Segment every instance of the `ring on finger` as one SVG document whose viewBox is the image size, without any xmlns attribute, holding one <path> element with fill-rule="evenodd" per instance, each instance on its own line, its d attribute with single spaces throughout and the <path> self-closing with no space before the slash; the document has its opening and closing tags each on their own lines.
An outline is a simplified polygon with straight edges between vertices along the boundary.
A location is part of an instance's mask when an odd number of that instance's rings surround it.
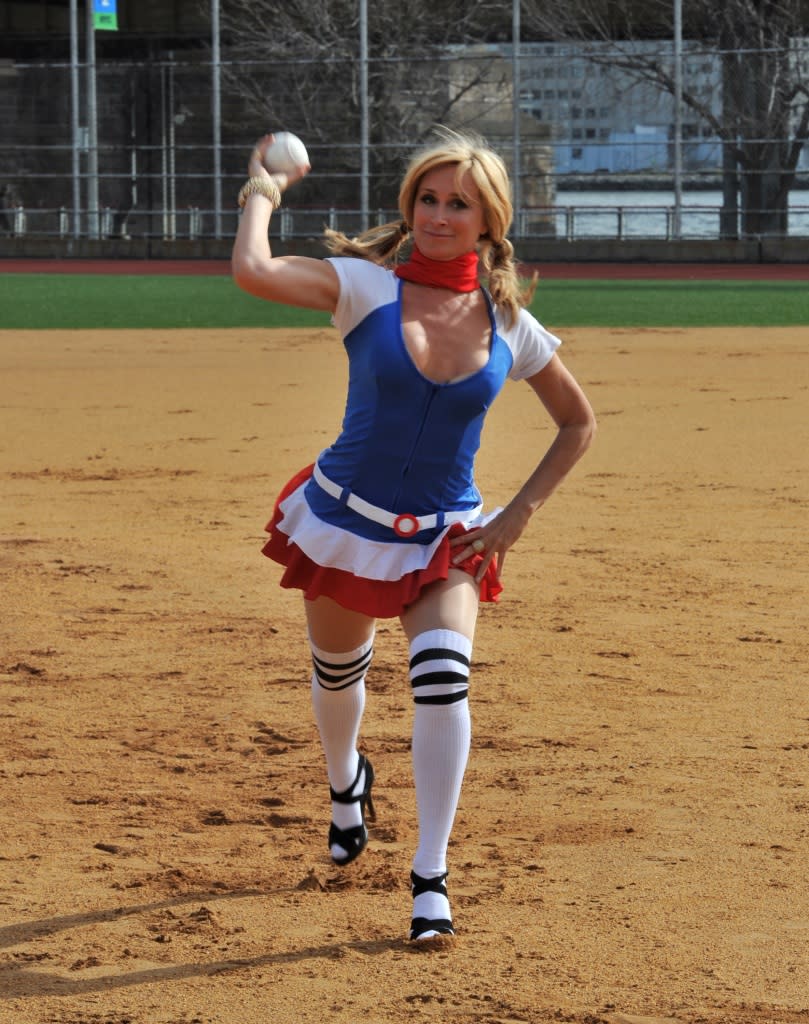
<svg viewBox="0 0 809 1024">
<path fill-rule="evenodd" d="M 486 550 L 486 546 L 483 540 L 477 537 L 471 544 L 472 549 L 478 554 L 480 554 Z"/>
</svg>

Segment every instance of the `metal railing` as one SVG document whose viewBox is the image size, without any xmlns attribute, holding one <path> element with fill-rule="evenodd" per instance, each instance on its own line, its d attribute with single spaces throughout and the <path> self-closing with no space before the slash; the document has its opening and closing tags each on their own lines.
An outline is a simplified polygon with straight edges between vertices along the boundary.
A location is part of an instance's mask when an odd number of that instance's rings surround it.
<svg viewBox="0 0 809 1024">
<path fill-rule="evenodd" d="M 678 207 L 672 204 L 650 205 L 628 205 L 585 206 L 567 205 L 553 207 L 553 215 L 556 228 L 555 237 L 571 241 L 585 238 L 621 240 L 645 238 L 676 240 L 719 239 L 722 235 L 722 206 L 707 204 Z M 787 237 L 809 237 L 809 204 L 790 206 Z"/>
<path fill-rule="evenodd" d="M 650 205 L 620 204 L 592 205 L 558 204 L 554 206 L 523 209 L 517 213 L 512 238 L 577 240 L 588 239 L 624 240 L 631 239 L 695 240 L 720 238 L 722 207 L 703 203 L 679 209 L 673 204 Z M 99 212 L 99 238 L 194 240 L 213 238 L 215 210 L 192 206 L 185 209 L 164 209 L 123 211 L 104 206 Z M 319 238 L 325 226 L 351 234 L 361 231 L 363 214 L 358 210 L 330 208 L 280 209 L 272 219 L 270 235 L 283 241 Z M 0 234 L 18 238 L 51 238 L 90 237 L 84 232 L 74 230 L 74 211 L 64 206 L 56 208 L 28 208 L 18 206 L 0 212 Z M 788 237 L 809 237 L 809 207 L 809 203 L 790 206 Z M 223 217 L 221 238 L 234 238 L 237 229 L 239 213 L 235 210 Z M 374 222 L 380 224 L 398 217 L 397 211 L 380 209 L 374 212 Z M 78 213 L 81 224 L 87 223 L 87 211 L 82 210 Z"/>
</svg>

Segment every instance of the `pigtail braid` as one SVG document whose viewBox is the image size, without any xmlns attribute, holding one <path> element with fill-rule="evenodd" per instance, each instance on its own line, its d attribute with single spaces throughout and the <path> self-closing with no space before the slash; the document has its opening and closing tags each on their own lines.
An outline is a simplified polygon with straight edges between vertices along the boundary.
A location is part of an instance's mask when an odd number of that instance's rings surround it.
<svg viewBox="0 0 809 1024">
<path fill-rule="evenodd" d="M 324 229 L 324 240 L 326 246 L 332 254 L 339 256 L 351 256 L 371 261 L 377 264 L 384 264 L 392 262 L 398 251 L 407 240 L 409 229 L 405 221 L 394 221 L 372 228 L 351 239 L 343 233 L 329 228 Z"/>
<path fill-rule="evenodd" d="M 506 237 L 496 243 L 484 237 L 481 241 L 480 258 L 484 271 L 488 279 L 488 289 L 495 305 L 504 311 L 508 323 L 513 324 L 517 319 L 520 308 L 530 303 L 536 286 L 536 273 L 526 287 L 521 279 L 514 258 L 514 247 Z"/>
</svg>

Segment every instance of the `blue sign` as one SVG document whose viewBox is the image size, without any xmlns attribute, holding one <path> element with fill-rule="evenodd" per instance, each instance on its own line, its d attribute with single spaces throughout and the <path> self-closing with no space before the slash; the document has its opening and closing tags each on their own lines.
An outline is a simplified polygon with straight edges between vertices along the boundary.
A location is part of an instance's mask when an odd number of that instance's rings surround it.
<svg viewBox="0 0 809 1024">
<path fill-rule="evenodd" d="M 95 29 L 108 30 L 117 30 L 117 10 L 116 6 L 117 0 L 93 0 L 93 25 Z"/>
</svg>

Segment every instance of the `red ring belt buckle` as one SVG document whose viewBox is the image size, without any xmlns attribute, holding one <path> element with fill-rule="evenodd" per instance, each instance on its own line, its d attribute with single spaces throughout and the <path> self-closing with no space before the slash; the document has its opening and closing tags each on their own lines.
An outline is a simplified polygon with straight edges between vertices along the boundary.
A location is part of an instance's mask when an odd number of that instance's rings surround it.
<svg viewBox="0 0 809 1024">
<path fill-rule="evenodd" d="M 394 532 L 400 537 L 409 537 L 419 531 L 419 521 L 415 515 L 408 513 L 404 513 L 396 516 L 393 525 Z"/>
</svg>

